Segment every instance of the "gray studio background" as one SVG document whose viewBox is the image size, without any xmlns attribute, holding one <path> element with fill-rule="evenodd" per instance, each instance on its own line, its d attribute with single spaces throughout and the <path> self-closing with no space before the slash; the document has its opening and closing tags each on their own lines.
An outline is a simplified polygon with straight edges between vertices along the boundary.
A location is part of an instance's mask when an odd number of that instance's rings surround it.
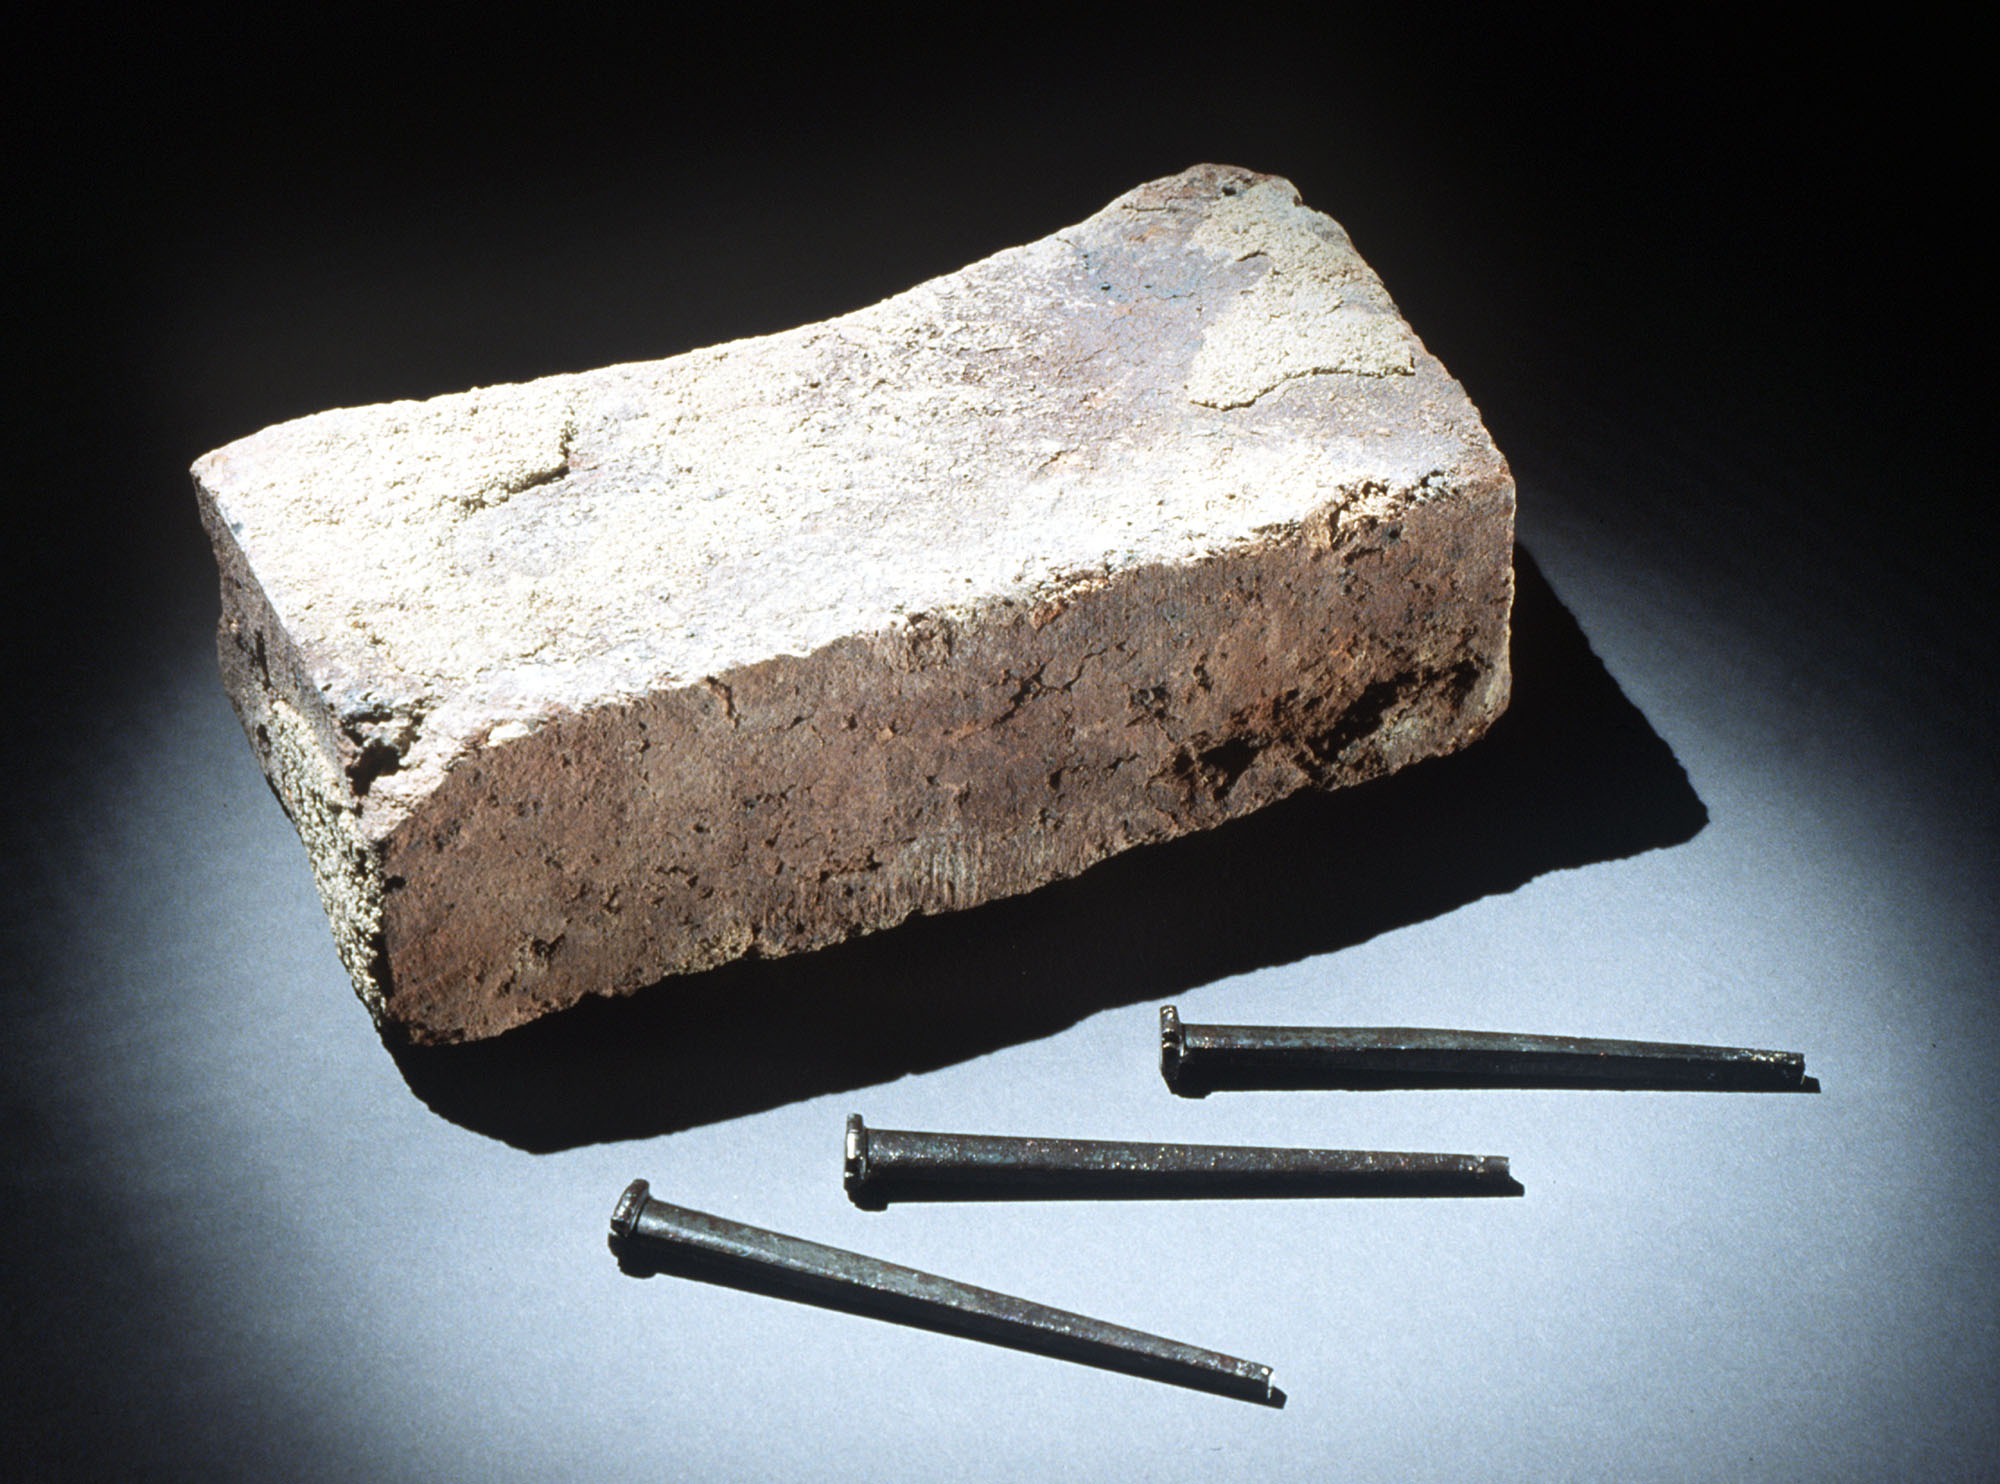
<svg viewBox="0 0 2000 1484">
<path fill-rule="evenodd" d="M 860 46 L 843 32 L 561 37 L 470 55 L 441 23 L 393 38 L 127 38 L 23 137 L 85 153 L 10 229 L 37 286 L 21 314 L 54 349 L 15 411 L 42 429 L 9 559 L 11 746 L 5 1025 L 7 1453 L 21 1477 L 486 1479 L 1838 1479 L 1991 1477 L 2000 1326 L 1995 1296 L 1996 811 L 1990 561 L 1972 534 L 1982 490 L 1938 151 L 1953 132 L 1948 39 L 1836 37 L 1824 56 L 1686 30 L 1646 38 L 1433 27 L 1347 20 L 1244 42 L 1016 28 Z M 293 832 L 265 787 L 215 676 L 213 583 L 184 470 L 198 453 L 282 417 L 672 352 L 838 313 L 1084 217 L 1131 185 L 1208 157 L 1281 173 L 1348 228 L 1424 340 L 1467 385 L 1520 483 L 1515 708 L 1463 756 L 1119 861 L 1051 890 L 796 961 L 740 967 L 454 1054 L 385 1049 L 346 984 Z M 672 1278 L 621 1275 L 603 1240 L 614 1198 L 637 1175 L 664 1198 L 1267 1362 L 1291 1400 L 1283 1412 Z M 1523 1199 L 850 1207 L 838 1184 L 847 1113 L 886 1127 L 1509 1154 Z M 1199 1021 L 1450 1025 L 1801 1049 L 1818 1096 L 1425 1092 L 1169 1096 L 1157 1072 L 1157 1010 Z"/>
</svg>

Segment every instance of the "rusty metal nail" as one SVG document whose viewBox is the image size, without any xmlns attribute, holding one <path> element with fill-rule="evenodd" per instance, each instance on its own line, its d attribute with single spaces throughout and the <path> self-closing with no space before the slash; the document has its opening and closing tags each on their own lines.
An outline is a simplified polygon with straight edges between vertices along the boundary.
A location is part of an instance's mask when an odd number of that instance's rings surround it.
<svg viewBox="0 0 2000 1484">
<path fill-rule="evenodd" d="M 846 1122 L 844 1186 L 855 1205 L 878 1211 L 893 1201 L 1294 1197 L 1520 1196 L 1505 1156 L 1117 1142 L 870 1129 L 856 1114 Z"/>
<path fill-rule="evenodd" d="M 1818 1080 L 1806 1076 L 1801 1053 L 1713 1046 L 1434 1029 L 1196 1025 L 1181 1023 L 1174 1005 L 1161 1009 L 1161 1072 L 1174 1093 L 1199 1097 L 1216 1090 L 1434 1088 L 1588 1088 L 1638 1090 L 1819 1091 Z"/>
<path fill-rule="evenodd" d="M 639 1275 L 670 1273 L 982 1341 L 1274 1407 L 1284 1406 L 1285 1394 L 1271 1384 L 1272 1368 L 879 1260 L 652 1199 L 647 1181 L 637 1179 L 622 1193 L 611 1220 L 611 1246 L 626 1271 Z"/>
</svg>

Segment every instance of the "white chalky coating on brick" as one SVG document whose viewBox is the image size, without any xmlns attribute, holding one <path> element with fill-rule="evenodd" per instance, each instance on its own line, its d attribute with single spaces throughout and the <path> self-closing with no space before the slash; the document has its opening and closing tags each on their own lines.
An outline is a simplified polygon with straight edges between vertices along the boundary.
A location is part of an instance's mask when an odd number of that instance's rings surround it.
<svg viewBox="0 0 2000 1484">
<path fill-rule="evenodd" d="M 1235 261 L 1262 259 L 1268 268 L 1207 331 L 1190 368 L 1186 391 L 1193 402 L 1220 409 L 1247 406 L 1285 382 L 1310 375 L 1407 375 L 1414 369 L 1414 341 L 1377 276 L 1368 268 L 1337 223 L 1302 206 L 1289 182 L 1268 178 L 1218 203 L 1190 236 L 1190 246 Z"/>
</svg>

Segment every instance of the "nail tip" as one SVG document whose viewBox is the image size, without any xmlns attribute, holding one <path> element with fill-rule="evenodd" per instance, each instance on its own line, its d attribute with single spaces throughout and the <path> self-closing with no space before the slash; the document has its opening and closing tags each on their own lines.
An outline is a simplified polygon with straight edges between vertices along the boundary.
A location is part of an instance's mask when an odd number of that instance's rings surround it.
<svg viewBox="0 0 2000 1484">
<path fill-rule="evenodd" d="M 1287 1393 L 1275 1384 L 1272 1367 L 1258 1363 L 1248 1363 L 1244 1368 L 1243 1379 L 1249 1382 L 1249 1387 L 1239 1394 L 1243 1399 L 1276 1409 L 1282 1409 L 1288 1400 Z"/>
<path fill-rule="evenodd" d="M 1507 1199 L 1525 1195 L 1525 1188 L 1512 1172 L 1510 1156 L 1487 1156 L 1483 1162 L 1487 1183 L 1484 1193 Z"/>
</svg>

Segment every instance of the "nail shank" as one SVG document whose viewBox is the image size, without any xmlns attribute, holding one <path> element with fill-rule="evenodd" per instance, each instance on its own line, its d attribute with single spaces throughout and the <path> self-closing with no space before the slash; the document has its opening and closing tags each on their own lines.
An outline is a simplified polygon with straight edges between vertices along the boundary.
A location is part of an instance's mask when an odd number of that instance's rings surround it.
<svg viewBox="0 0 2000 1484">
<path fill-rule="evenodd" d="M 621 1196 L 611 1221 L 612 1245 L 629 1272 L 671 1273 L 992 1343 L 1274 1407 L 1284 1405 L 1284 1393 L 1272 1385 L 1270 1367 L 846 1251 L 657 1201 L 644 1180 L 634 1181 Z"/>
<path fill-rule="evenodd" d="M 1195 1025 L 1181 1022 L 1174 1006 L 1161 1011 L 1162 1074 L 1174 1092 L 1194 1097 L 1218 1090 L 1327 1088 L 1342 1089 L 1437 1087 L 1583 1087 L 1635 1090 L 1818 1091 L 1818 1081 L 1805 1075 L 1802 1053 L 1731 1047 L 1422 1028 Z"/>
<path fill-rule="evenodd" d="M 1323 1197 L 1515 1196 L 1522 1193 L 1504 1156 L 1121 1142 L 871 1129 L 856 1114 L 848 1119 L 844 1157 L 844 1185 L 855 1205 L 876 1210 L 893 1201 Z"/>
</svg>

